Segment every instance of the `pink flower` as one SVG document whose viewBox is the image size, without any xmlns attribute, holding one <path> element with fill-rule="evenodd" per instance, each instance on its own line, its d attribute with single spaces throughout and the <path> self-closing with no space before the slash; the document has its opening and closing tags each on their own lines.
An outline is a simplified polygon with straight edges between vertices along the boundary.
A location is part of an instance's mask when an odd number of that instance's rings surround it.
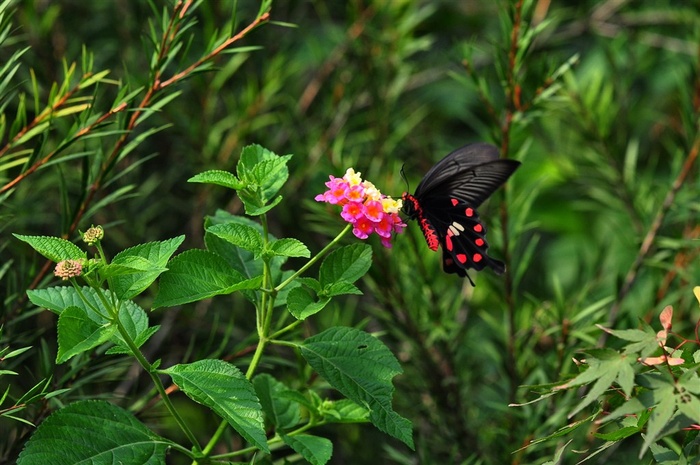
<svg viewBox="0 0 700 465">
<path fill-rule="evenodd" d="M 364 188 L 360 185 L 352 185 L 354 186 L 349 186 L 345 189 L 344 194 L 345 199 L 350 202 L 360 202 L 364 199 L 365 193 Z"/>
<path fill-rule="evenodd" d="M 349 202 L 344 205 L 341 213 L 341 217 L 347 222 L 352 223 L 357 220 L 363 217 L 364 212 L 362 203 L 358 202 Z"/>
<path fill-rule="evenodd" d="M 394 221 L 391 215 L 382 213 L 382 219 L 375 224 L 375 230 L 380 237 L 385 238 L 390 238 L 394 229 Z"/>
<path fill-rule="evenodd" d="M 381 201 L 375 201 L 371 200 L 364 203 L 364 213 L 367 218 L 373 222 L 377 222 L 381 221 L 385 214 Z"/>
<path fill-rule="evenodd" d="M 55 277 L 59 277 L 63 280 L 67 280 L 74 277 L 80 276 L 83 266 L 82 261 L 78 260 L 69 259 L 58 262 L 54 270 Z"/>
<path fill-rule="evenodd" d="M 328 190 L 314 197 L 316 201 L 342 206 L 341 217 L 353 226 L 353 234 L 360 239 L 367 239 L 374 231 L 380 236 L 382 245 L 390 249 L 392 235 L 401 233 L 406 226 L 399 215 L 403 202 L 399 199 L 395 200 L 382 194 L 371 182 L 362 180 L 360 173 L 349 167 L 342 179 L 331 176 L 325 184 Z"/>
<path fill-rule="evenodd" d="M 354 222 L 353 234 L 360 239 L 366 239 L 374 230 L 374 226 L 373 222 L 366 218 L 361 218 Z"/>
</svg>

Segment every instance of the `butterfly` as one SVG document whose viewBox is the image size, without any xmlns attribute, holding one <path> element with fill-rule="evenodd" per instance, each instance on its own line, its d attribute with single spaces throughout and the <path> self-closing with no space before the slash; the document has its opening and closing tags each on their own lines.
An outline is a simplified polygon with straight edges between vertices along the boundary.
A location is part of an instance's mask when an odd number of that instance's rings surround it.
<svg viewBox="0 0 700 465">
<path fill-rule="evenodd" d="M 488 266 L 499 275 L 505 271 L 505 263 L 487 255 L 488 244 L 485 239 L 486 228 L 480 220 L 476 209 L 511 176 L 520 165 L 518 161 L 507 159 L 500 159 L 498 147 L 483 143 L 476 143 L 464 146 L 450 153 L 428 171 L 417 187 L 413 195 L 405 192 L 402 196 L 404 203 L 403 211 L 410 219 L 417 219 L 430 249 L 436 251 L 441 245 L 443 270 L 466 278 L 474 285 L 466 270 L 473 269 L 479 271 Z"/>
</svg>

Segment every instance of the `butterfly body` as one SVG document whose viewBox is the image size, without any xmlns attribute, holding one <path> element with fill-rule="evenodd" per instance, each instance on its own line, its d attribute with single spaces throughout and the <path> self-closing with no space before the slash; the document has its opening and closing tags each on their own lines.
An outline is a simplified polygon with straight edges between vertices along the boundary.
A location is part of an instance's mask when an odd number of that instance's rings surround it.
<svg viewBox="0 0 700 465">
<path fill-rule="evenodd" d="M 418 221 L 430 249 L 435 250 L 442 246 L 443 271 L 468 278 L 467 269 L 481 270 L 488 266 L 500 275 L 505 271 L 504 263 L 487 255 L 488 245 L 485 238 L 486 228 L 479 218 L 476 208 L 504 183 L 521 163 L 513 160 L 500 159 L 498 149 L 490 144 L 477 143 L 465 146 L 452 152 L 430 169 L 418 186 L 414 194 L 404 193 L 402 197 L 404 201 L 404 211 L 410 218 Z"/>
</svg>

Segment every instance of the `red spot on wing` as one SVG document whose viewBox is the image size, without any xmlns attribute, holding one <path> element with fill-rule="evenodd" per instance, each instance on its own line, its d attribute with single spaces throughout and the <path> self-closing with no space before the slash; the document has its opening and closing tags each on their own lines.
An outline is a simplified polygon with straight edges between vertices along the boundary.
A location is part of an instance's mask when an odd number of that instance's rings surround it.
<svg viewBox="0 0 700 465">
<path fill-rule="evenodd" d="M 472 258 L 475 263 L 477 263 L 481 261 L 483 257 L 481 256 L 483 255 L 476 253 L 478 254 L 474 254 Z"/>
<path fill-rule="evenodd" d="M 465 254 L 458 254 L 457 253 L 456 258 L 459 262 L 463 264 L 467 262 L 467 255 Z"/>
<path fill-rule="evenodd" d="M 460 202 L 456 199 L 452 198 L 451 201 L 452 205 L 455 206 Z"/>
<path fill-rule="evenodd" d="M 485 243 L 484 239 L 478 238 L 475 240 L 475 244 L 480 247 L 484 245 Z"/>
<path fill-rule="evenodd" d="M 450 232 L 448 229 L 448 232 L 445 238 L 445 246 L 448 251 L 452 251 L 453 250 L 452 235 L 453 235 L 451 230 Z"/>
<path fill-rule="evenodd" d="M 476 224 L 473 228 L 475 232 L 482 232 L 483 228 L 484 227 L 480 224 Z"/>
<path fill-rule="evenodd" d="M 468 217 L 472 217 L 474 214 L 474 210 L 470 207 L 465 209 L 465 215 Z"/>
</svg>

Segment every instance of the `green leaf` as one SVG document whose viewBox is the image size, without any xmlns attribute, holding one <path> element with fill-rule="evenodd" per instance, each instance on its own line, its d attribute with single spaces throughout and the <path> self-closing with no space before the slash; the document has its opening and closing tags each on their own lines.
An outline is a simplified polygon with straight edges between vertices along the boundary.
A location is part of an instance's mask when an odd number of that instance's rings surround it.
<svg viewBox="0 0 700 465">
<path fill-rule="evenodd" d="M 17 461 L 17 465 L 48 465 L 103 464 L 164 465 L 166 451 L 173 443 L 155 434 L 128 412 L 105 401 L 79 401 L 71 404 L 55 412 L 42 422 L 25 446 Z"/>
<path fill-rule="evenodd" d="M 170 375 L 176 385 L 193 400 L 210 408 L 227 421 L 239 434 L 256 447 L 265 452 L 269 453 L 265 432 L 262 409 L 252 384 L 245 377 L 237 367 L 221 360 L 201 360 L 193 363 L 176 365 L 160 372 Z"/>
<path fill-rule="evenodd" d="M 287 161 L 292 158 L 290 154 L 286 156 L 277 156 L 276 158 L 263 161 L 256 164 L 250 172 L 251 178 L 260 188 L 262 198 L 266 203 L 273 198 L 285 183 L 288 178 L 288 174 Z"/>
<path fill-rule="evenodd" d="M 246 190 L 239 191 L 239 196 L 244 205 L 244 208 L 247 215 L 252 216 L 259 216 L 265 214 L 281 202 L 282 196 L 277 197 L 271 202 L 267 204 L 260 200 L 258 196 Z"/>
<path fill-rule="evenodd" d="M 209 170 L 196 175 L 190 178 L 187 182 L 198 183 L 205 183 L 218 185 L 232 189 L 237 190 L 244 188 L 245 184 L 240 181 L 234 174 L 221 170 Z"/>
<path fill-rule="evenodd" d="M 168 261 L 185 239 L 185 236 L 179 236 L 168 240 L 146 243 L 124 250 L 115 256 L 110 265 L 131 265 L 135 262 L 139 262 L 142 268 L 138 271 L 130 274 L 116 277 L 112 280 L 112 288 L 117 296 L 121 299 L 130 299 L 144 291 L 165 271 Z"/>
<path fill-rule="evenodd" d="M 318 406 L 322 403 L 320 399 L 315 392 L 311 391 L 306 392 L 309 397 L 298 391 L 286 390 L 288 391 L 283 391 L 278 394 L 280 398 L 287 399 L 296 403 L 304 407 L 315 415 L 320 415 Z"/>
<path fill-rule="evenodd" d="M 348 399 L 343 399 L 336 401 L 327 401 L 323 403 L 320 413 L 326 422 L 341 423 L 365 423 L 369 421 L 369 410 Z"/>
<path fill-rule="evenodd" d="M 272 255 L 291 257 L 301 257 L 310 258 L 310 251 L 301 241 L 291 238 L 284 238 L 275 241 L 270 244 L 270 251 Z"/>
<path fill-rule="evenodd" d="M 319 281 L 313 278 L 307 277 L 298 277 L 295 281 L 311 289 L 315 292 L 317 293 L 321 291 L 321 286 Z"/>
<path fill-rule="evenodd" d="M 248 250 L 234 246 L 230 243 L 209 232 L 209 229 L 216 225 L 242 225 L 250 227 L 254 229 L 262 236 L 262 226 L 246 217 L 233 215 L 219 209 L 214 216 L 209 216 L 205 218 L 205 235 L 204 240 L 208 251 L 216 254 L 226 260 L 228 264 L 247 278 L 251 278 L 263 274 L 263 263 L 261 259 L 255 257 L 253 253 Z"/>
<path fill-rule="evenodd" d="M 237 174 L 246 187 L 237 192 L 244 205 L 246 213 L 250 216 L 260 216 L 276 206 L 283 198 L 279 196 L 272 200 L 288 178 L 288 172 L 287 163 L 291 155 L 281 157 L 258 145 L 252 145 L 244 148 L 237 166 Z"/>
<path fill-rule="evenodd" d="M 283 394 L 290 390 L 284 384 L 278 381 L 268 374 L 259 374 L 253 380 L 253 385 L 266 416 L 277 429 L 290 429 L 299 424 L 301 420 L 301 414 L 300 407 L 298 403 L 283 396 Z"/>
<path fill-rule="evenodd" d="M 73 287 L 60 286 L 52 288 L 26 291 L 31 303 L 39 307 L 45 308 L 59 315 L 67 308 L 73 306 L 82 309 L 87 317 L 97 326 L 104 326 L 110 323 L 107 317 L 109 313 L 103 306 L 103 300 L 110 302 L 119 308 L 119 319 L 132 340 L 140 347 L 154 333 L 157 328 L 149 328 L 148 317 L 145 311 L 135 303 L 129 300 L 119 302 L 108 290 L 98 290 L 88 287 L 81 287 L 81 296 Z M 130 349 L 119 332 L 115 331 L 109 340 L 117 346 L 109 350 L 110 353 L 131 353 Z M 101 293 L 102 297 L 97 293 Z"/>
<path fill-rule="evenodd" d="M 324 465 L 330 460 L 333 450 L 333 446 L 331 441 L 325 438 L 306 434 L 301 434 L 290 436 L 279 433 L 281 439 L 296 452 L 300 454 L 303 458 L 313 465 Z"/>
<path fill-rule="evenodd" d="M 632 391 L 634 384 L 634 372 L 630 364 L 636 363 L 635 358 L 625 354 L 620 354 L 615 351 L 608 349 L 601 349 L 594 353 L 602 358 L 587 357 L 588 369 L 583 372 L 565 384 L 556 388 L 557 390 L 564 389 L 591 383 L 595 381 L 593 387 L 589 390 L 584 398 L 569 415 L 569 419 L 584 408 L 600 398 L 611 386 L 613 382 L 617 381 L 628 396 Z"/>
<path fill-rule="evenodd" d="M 371 247 L 366 244 L 355 244 L 339 248 L 330 253 L 323 262 L 320 268 L 319 275 L 319 280 L 323 288 L 340 281 L 351 283 L 355 282 L 367 272 L 371 265 L 372 254 Z"/>
<path fill-rule="evenodd" d="M 111 263 L 105 266 L 100 267 L 99 271 L 101 278 L 112 278 L 125 276 L 152 270 L 152 264 L 146 259 L 139 257 L 129 257 L 122 260 L 121 263 Z M 162 267 L 161 271 L 165 271 L 166 269 Z"/>
<path fill-rule="evenodd" d="M 308 339 L 300 346 L 302 355 L 313 368 L 336 389 L 346 397 L 361 405 L 366 405 L 370 410 L 370 421 L 379 429 L 403 442 L 413 449 L 412 428 L 410 421 L 397 414 L 392 408 L 393 386 L 390 379 L 402 372 L 400 365 L 392 353 L 381 341 L 369 334 L 351 327 L 334 327 Z"/>
<path fill-rule="evenodd" d="M 357 295 L 363 295 L 362 291 L 353 284 L 349 282 L 345 281 L 338 281 L 333 283 L 323 290 L 322 295 L 329 297 L 340 295 L 350 294 Z"/>
<path fill-rule="evenodd" d="M 225 259 L 228 265 L 248 278 L 259 276 L 263 274 L 263 262 L 261 258 L 257 258 L 249 251 L 231 244 L 206 231 L 205 242 L 207 249 Z M 262 226 L 246 217 L 232 215 L 226 212 L 219 210 L 216 215 L 205 218 L 205 230 L 216 224 L 242 224 L 250 227 L 262 234 Z M 277 256 L 272 258 L 269 263 L 273 287 L 293 273 L 288 270 L 284 272 L 280 269 L 288 257 Z M 276 295 L 275 306 L 285 305 L 286 301 L 286 296 L 289 291 L 297 283 L 292 283 Z M 243 290 L 244 295 L 254 303 L 257 298 L 254 292 Z M 274 235 L 268 234 L 269 240 L 275 240 Z"/>
<path fill-rule="evenodd" d="M 258 258 L 263 248 L 263 241 L 262 234 L 252 227 L 242 224 L 219 224 L 206 228 L 208 232 L 230 243 L 237 247 L 240 247 L 253 253 L 255 258 Z"/>
<path fill-rule="evenodd" d="M 271 151 L 257 144 L 251 144 L 242 149 L 241 154 L 237 168 L 237 172 L 240 178 L 241 177 L 249 176 L 255 165 L 263 161 L 273 159 L 278 156 Z"/>
<path fill-rule="evenodd" d="M 89 317 L 84 309 L 76 306 L 71 306 L 66 308 L 61 312 L 58 322 L 58 351 L 56 359 L 57 364 L 63 363 L 78 354 L 89 350 L 108 341 L 112 336 L 116 330 L 116 326 L 112 325 L 99 325 Z"/>
<path fill-rule="evenodd" d="M 297 287 L 290 290 L 287 297 L 287 307 L 289 312 L 298 320 L 303 320 L 323 309 L 330 301 L 330 297 L 323 298 L 317 301 L 308 291 L 302 287 Z"/>
<path fill-rule="evenodd" d="M 46 236 L 27 236 L 14 234 L 15 237 L 27 243 L 36 251 L 43 256 L 54 262 L 71 259 L 77 260 L 86 258 L 86 253 L 77 246 L 71 242 L 61 238 Z"/>
<path fill-rule="evenodd" d="M 173 258 L 168 264 L 169 270 L 161 276 L 160 289 L 153 303 L 153 308 L 167 307 L 202 300 L 217 295 L 228 294 L 240 289 L 255 289 L 260 286 L 262 277 L 258 276 L 254 278 L 248 279 L 230 267 L 222 257 L 203 250 L 192 249 Z"/>
<path fill-rule="evenodd" d="M 666 388 L 655 391 L 655 397 L 660 400 L 651 413 L 647 426 L 647 432 L 644 443 L 640 451 L 639 458 L 641 459 L 648 447 L 659 439 L 661 432 L 671 419 L 676 409 L 676 396 L 674 395 L 675 387 L 670 383 Z"/>
</svg>

